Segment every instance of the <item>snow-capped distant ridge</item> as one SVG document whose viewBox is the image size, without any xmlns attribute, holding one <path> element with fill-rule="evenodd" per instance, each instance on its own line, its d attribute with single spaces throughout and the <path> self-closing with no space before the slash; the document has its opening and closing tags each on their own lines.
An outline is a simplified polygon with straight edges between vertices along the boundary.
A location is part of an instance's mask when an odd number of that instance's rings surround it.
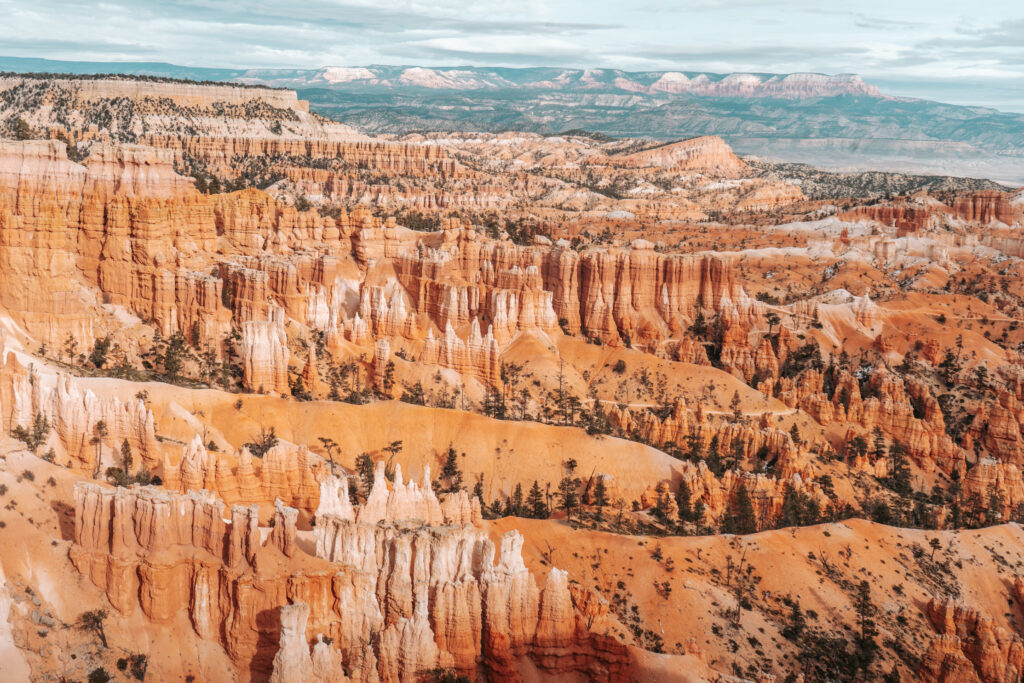
<svg viewBox="0 0 1024 683">
<path fill-rule="evenodd" d="M 437 69 L 422 67 L 410 67 L 403 70 L 397 82 L 402 85 L 435 89 L 469 90 L 488 89 L 508 87 L 514 84 L 494 74 L 474 69 Z"/>
<path fill-rule="evenodd" d="M 691 78 L 680 72 L 666 72 L 650 86 L 649 91 L 675 94 L 686 93 L 709 96 L 756 97 L 805 97 L 847 95 L 881 96 L 876 86 L 865 83 L 861 77 L 853 74 L 828 75 L 811 73 L 797 73 L 767 76 L 745 73 L 733 73 L 715 81 L 703 73 Z"/>
<path fill-rule="evenodd" d="M 327 67 L 320 72 L 320 76 L 329 83 L 333 84 L 338 83 L 346 83 L 354 81 L 377 81 L 376 76 L 372 71 L 364 67 Z"/>
<path fill-rule="evenodd" d="M 560 68 L 442 67 L 369 65 L 365 66 L 336 66 L 315 70 L 293 70 L 276 74 L 280 80 L 276 84 L 291 87 L 326 84 L 332 88 L 376 88 L 393 90 L 407 88 L 430 90 L 473 91 L 503 90 L 629 94 L 663 97 L 675 95 L 752 98 L 767 97 L 787 99 L 847 95 L 881 97 L 878 89 L 855 74 L 828 74 L 810 73 L 771 74 L 741 73 L 719 74 L 707 72 L 663 71 L 631 72 L 606 68 L 578 69 Z M 276 81 L 275 74 L 264 72 L 262 81 Z"/>
</svg>

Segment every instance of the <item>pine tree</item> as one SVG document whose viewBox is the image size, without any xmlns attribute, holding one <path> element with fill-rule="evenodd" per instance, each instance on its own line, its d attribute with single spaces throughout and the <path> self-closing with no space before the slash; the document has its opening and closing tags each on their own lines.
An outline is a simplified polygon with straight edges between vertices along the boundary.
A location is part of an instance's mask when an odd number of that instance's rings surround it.
<svg viewBox="0 0 1024 683">
<path fill-rule="evenodd" d="M 962 367 L 958 355 L 955 355 L 951 349 L 947 349 L 943 359 L 938 366 L 940 374 L 947 388 L 952 388 L 956 383 L 956 378 L 961 371 Z"/>
<path fill-rule="evenodd" d="M 355 465 L 362 485 L 364 496 L 368 496 L 374 482 L 374 473 L 375 465 L 368 453 L 363 453 L 356 457 Z"/>
<path fill-rule="evenodd" d="M 703 444 L 699 433 L 695 433 L 688 436 L 688 448 L 687 459 L 693 462 L 697 462 L 703 458 L 704 452 Z"/>
<path fill-rule="evenodd" d="M 485 415 L 501 419 L 504 419 L 506 409 L 502 393 L 493 387 L 488 387 L 482 408 Z"/>
<path fill-rule="evenodd" d="M 131 470 L 133 463 L 133 457 L 131 447 L 127 439 L 123 439 L 120 450 L 121 453 L 122 467 L 125 476 L 130 476 Z"/>
<path fill-rule="evenodd" d="M 698 310 L 693 323 L 690 328 L 690 333 L 691 331 L 696 338 L 703 338 L 707 331 L 707 324 L 702 311 Z"/>
<path fill-rule="evenodd" d="M 780 528 L 799 525 L 800 511 L 797 493 L 791 486 L 786 490 L 780 515 L 776 527 Z"/>
<path fill-rule="evenodd" d="M 741 400 L 738 391 L 734 391 L 730 404 L 730 410 L 732 411 L 734 422 L 742 422 L 744 417 L 741 407 Z"/>
<path fill-rule="evenodd" d="M 901 683 L 901 677 L 897 665 L 894 663 L 889 673 L 885 674 L 883 678 L 883 683 Z"/>
<path fill-rule="evenodd" d="M 319 437 L 319 440 L 327 453 L 330 466 L 330 471 L 333 477 L 335 470 L 335 463 L 333 453 L 335 449 L 339 448 L 337 443 L 333 439 L 326 437 Z"/>
<path fill-rule="evenodd" d="M 594 499 L 594 503 L 598 508 L 602 508 L 608 505 L 607 489 L 603 476 L 598 476 L 596 486 L 595 484 Z"/>
<path fill-rule="evenodd" d="M 523 491 L 522 488 L 521 483 L 517 483 L 511 498 L 511 502 L 509 507 L 511 516 L 522 516 L 524 505 Z"/>
<path fill-rule="evenodd" d="M 987 526 L 998 524 L 1002 519 L 1002 512 L 1004 505 L 1004 500 L 1003 496 L 997 487 L 993 484 L 990 488 L 988 494 L 988 503 L 984 512 L 984 521 Z"/>
<path fill-rule="evenodd" d="M 670 530 L 680 521 L 678 510 L 674 494 L 666 488 L 658 492 L 658 496 L 654 512 L 657 518 L 667 524 Z"/>
<path fill-rule="evenodd" d="M 559 483 L 558 490 L 561 508 L 566 511 L 567 520 L 571 519 L 572 510 L 578 505 L 577 483 L 573 478 L 566 476 Z"/>
<path fill-rule="evenodd" d="M 693 508 L 691 502 L 691 492 L 688 485 L 685 481 L 681 480 L 678 487 L 676 495 L 676 499 L 680 522 L 692 521 L 693 517 Z"/>
<path fill-rule="evenodd" d="M 39 447 L 44 444 L 51 428 L 47 418 L 42 413 L 36 412 L 34 416 L 31 428 L 27 429 L 19 425 L 13 428 L 11 433 L 14 438 L 23 442 L 31 449 L 34 454 L 37 454 Z"/>
<path fill-rule="evenodd" d="M 538 519 L 547 519 L 549 516 L 549 511 L 542 492 L 536 479 L 531 487 L 526 502 L 527 512 L 531 518 Z"/>
<path fill-rule="evenodd" d="M 878 426 L 873 431 L 873 449 L 872 454 L 876 459 L 880 459 L 886 457 L 888 450 L 886 443 L 884 434 Z"/>
<path fill-rule="evenodd" d="M 96 446 L 97 451 L 96 456 L 96 461 L 93 478 L 98 478 L 100 473 L 102 457 L 102 442 L 108 433 L 107 423 L 103 420 L 99 420 L 94 426 L 94 435 L 90 441 Z"/>
<path fill-rule="evenodd" d="M 740 486 L 734 500 L 730 505 L 728 513 L 723 521 L 723 533 L 748 534 L 757 532 L 757 523 L 752 501 L 746 487 Z"/>
<path fill-rule="evenodd" d="M 806 625 L 806 621 L 799 603 L 793 601 L 788 625 L 781 630 L 781 635 L 787 639 L 793 641 L 798 640 L 804 632 Z"/>
<path fill-rule="evenodd" d="M 794 445 L 799 446 L 803 443 L 800 431 L 799 430 L 798 426 L 795 422 L 791 427 L 789 433 Z"/>
<path fill-rule="evenodd" d="M 705 461 L 708 468 L 716 477 L 721 477 L 725 470 L 719 451 L 719 439 L 716 433 L 712 439 L 708 447 L 706 460 Z"/>
<path fill-rule="evenodd" d="M 463 476 L 458 464 L 458 455 L 451 444 L 446 452 L 445 461 L 443 465 L 439 482 L 444 482 L 439 492 L 448 493 L 455 493 L 463 488 Z"/>
<path fill-rule="evenodd" d="M 903 496 L 909 496 L 913 491 L 911 481 L 911 471 L 906 457 L 905 450 L 902 445 L 894 441 L 889 448 L 889 453 L 892 465 L 892 470 L 889 479 L 890 485 L 893 491 Z"/>
<path fill-rule="evenodd" d="M 693 507 L 693 520 L 697 526 L 697 533 L 700 533 L 701 526 L 704 522 L 706 507 L 702 499 L 698 498 Z"/>
<path fill-rule="evenodd" d="M 865 580 L 858 585 L 854 600 L 854 606 L 858 620 L 859 632 L 857 641 L 858 649 L 858 666 L 863 670 L 868 669 L 874 660 L 878 648 L 874 638 L 877 634 L 877 629 L 873 617 L 877 610 L 871 599 L 870 584 Z"/>
</svg>

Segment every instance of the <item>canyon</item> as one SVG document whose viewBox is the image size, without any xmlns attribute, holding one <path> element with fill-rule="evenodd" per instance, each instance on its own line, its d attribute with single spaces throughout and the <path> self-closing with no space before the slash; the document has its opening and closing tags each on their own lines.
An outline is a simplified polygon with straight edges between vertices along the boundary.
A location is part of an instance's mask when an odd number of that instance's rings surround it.
<svg viewBox="0 0 1024 683">
<path fill-rule="evenodd" d="M 0 559 L 0 654 L 34 681 L 139 671 L 155 680 L 322 681 L 507 680 L 851 680 L 1007 681 L 1020 677 L 1024 492 L 1024 190 L 924 185 L 897 196 L 823 196 L 820 186 L 771 174 L 715 136 L 661 141 L 571 133 L 420 132 L 379 137 L 320 116 L 294 90 L 162 80 L 5 75 L 0 80 L 0 527 L 20 544 Z M 875 97 L 858 79 L 707 79 L 661 75 L 643 88 L 672 93 L 708 86 L 799 95 L 831 87 Z M 368 80 L 362 72 L 327 71 L 336 84 Z M 434 81 L 455 73 L 396 75 Z"/>
</svg>

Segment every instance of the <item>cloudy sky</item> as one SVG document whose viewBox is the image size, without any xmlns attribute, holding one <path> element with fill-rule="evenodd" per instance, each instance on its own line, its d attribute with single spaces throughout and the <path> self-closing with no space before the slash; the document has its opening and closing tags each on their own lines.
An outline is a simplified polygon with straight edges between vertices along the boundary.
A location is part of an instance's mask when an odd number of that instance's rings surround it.
<svg viewBox="0 0 1024 683">
<path fill-rule="evenodd" d="M 978 0 L 971 3 L 942 0 L 633 0 L 505 0 L 491 4 L 435 0 L 252 0 L 240 4 L 205 0 L 102 0 L 92 3 L 51 0 L 0 0 L 0 55 L 90 61 L 163 61 L 192 66 L 249 67 L 310 67 L 377 64 L 609 67 L 631 70 L 654 70 L 858 73 L 890 93 L 1024 111 L 1024 3 L 1019 0 Z"/>
</svg>

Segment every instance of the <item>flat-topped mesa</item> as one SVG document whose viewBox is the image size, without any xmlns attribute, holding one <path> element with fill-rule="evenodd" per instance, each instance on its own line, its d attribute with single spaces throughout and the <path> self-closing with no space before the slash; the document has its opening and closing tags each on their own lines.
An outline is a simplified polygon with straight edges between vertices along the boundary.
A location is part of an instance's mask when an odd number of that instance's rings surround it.
<svg viewBox="0 0 1024 683">
<path fill-rule="evenodd" d="M 46 83 L 68 90 L 77 100 L 82 102 L 122 98 L 138 100 L 144 98 L 163 98 L 183 106 L 209 106 L 215 103 L 242 104 L 260 100 L 277 107 L 308 111 L 308 103 L 298 99 L 296 92 L 292 90 L 242 86 L 204 84 L 185 82 L 165 82 L 124 78 L 85 78 L 65 79 L 55 77 L 46 79 Z M 15 76 L 0 77 L 0 91 L 5 91 L 17 86 L 42 82 L 38 79 Z"/>
<path fill-rule="evenodd" d="M 0 205 L 14 208 L 0 211 L 0 265 L 9 265 L 0 298 L 33 333 L 59 346 L 70 331 L 86 346 L 94 336 L 80 278 L 98 287 L 107 302 L 129 308 L 144 320 L 152 320 L 163 335 L 198 332 L 198 344 L 217 343 L 231 327 L 266 320 L 273 302 L 298 323 L 359 344 L 369 341 L 350 304 L 352 287 L 359 287 L 359 315 L 374 337 L 399 336 L 418 341 L 424 339 L 424 314 L 433 324 L 432 362 L 469 372 L 491 383 L 498 373 L 497 350 L 521 332 L 553 333 L 564 318 L 566 330 L 614 344 L 648 345 L 679 334 L 700 310 L 721 314 L 744 325 L 757 317 L 757 304 L 745 296 L 727 260 L 702 256 L 664 256 L 640 239 L 629 249 L 596 249 L 581 254 L 559 245 L 514 246 L 511 242 L 478 239 L 475 230 L 454 219 L 436 233 L 419 233 L 359 210 L 332 218 L 315 211 L 299 211 L 256 190 L 210 195 L 195 192 L 191 179 L 175 174 L 168 151 L 146 147 L 93 145 L 93 154 L 81 165 L 67 161 L 63 142 L 0 143 Z M 246 387 L 287 392 L 276 330 L 263 323 L 248 331 L 248 350 L 257 350 Z M 402 287 L 384 287 L 375 279 L 353 286 L 351 277 L 376 262 L 386 269 L 389 261 Z M 481 331 L 463 340 L 447 333 L 449 324 L 464 336 L 475 318 Z M 31 264 L 46 263 L 49 271 L 39 278 Z M 221 248 L 231 255 L 225 260 L 214 256 Z"/>
<path fill-rule="evenodd" d="M 32 334 L 56 346 L 70 334 L 82 344 L 93 338 L 92 318 L 84 304 L 76 264 L 75 250 L 78 239 L 78 218 L 82 210 L 86 168 L 67 160 L 64 142 L 22 142 L 0 141 L 0 270 L 5 274 L 0 280 L 0 304 Z"/>
<path fill-rule="evenodd" d="M 116 196 L 157 199 L 180 199 L 186 195 L 198 198 L 192 179 L 178 174 L 174 168 L 174 157 L 168 151 L 142 145 L 127 144 L 121 145 L 93 144 L 88 157 L 80 164 L 68 160 L 66 143 L 56 140 L 4 141 L 0 142 L 0 194 L 11 198 L 20 193 L 36 193 L 63 204 L 76 213 L 82 206 L 82 201 L 105 202 Z M 68 213 L 67 218 L 78 221 L 80 217 Z"/>
<path fill-rule="evenodd" d="M 848 221 L 875 221 L 891 227 L 896 227 L 900 236 L 950 224 L 950 218 L 986 226 L 1001 224 L 1012 226 L 1019 223 L 1024 216 L 1024 211 L 1014 204 L 1012 193 L 995 190 L 985 190 L 977 192 L 955 196 L 949 204 L 926 196 L 922 199 L 918 197 L 908 199 L 900 196 L 893 201 L 866 206 L 859 206 L 839 214 L 838 219 Z"/>
<path fill-rule="evenodd" d="M 427 508 L 438 514 L 428 495 L 416 486 L 397 482 L 384 507 L 384 518 L 372 523 L 353 521 L 341 500 L 348 495 L 338 479 L 323 488 L 323 513 L 316 518 L 317 556 L 306 555 L 297 523 L 297 511 L 277 502 L 272 530 L 259 528 L 257 506 L 228 508 L 208 492 L 178 494 L 152 487 L 112 488 L 80 481 L 75 488 L 75 533 L 70 555 L 73 565 L 106 593 L 113 607 L 124 615 L 140 610 L 149 621 L 166 624 L 184 611 L 198 636 L 224 646 L 241 679 L 296 680 L 285 668 L 311 672 L 301 680 L 415 680 L 425 669 L 452 668 L 465 675 L 520 676 L 520 657 L 530 656 L 544 673 L 564 674 L 600 671 L 599 680 L 625 680 L 630 667 L 629 651 L 617 640 L 624 631 L 608 616 L 592 623 L 578 614 L 564 573 L 553 569 L 541 590 L 521 559 L 523 537 L 513 530 L 502 537 L 500 552 L 484 531 L 467 524 L 441 527 L 386 521 Z M 377 500 L 371 508 L 376 518 L 382 507 Z M 265 616 L 280 612 L 280 621 Z M 335 542 L 321 542 L 329 533 Z"/>
<path fill-rule="evenodd" d="M 228 241 L 232 251 L 254 257 L 264 252 L 290 254 L 293 241 L 305 240 L 323 242 L 329 245 L 340 245 L 343 239 L 346 250 L 351 227 L 349 215 L 343 211 L 335 218 L 326 217 L 315 211 L 299 211 L 293 206 L 278 201 L 261 191 L 251 188 L 237 192 L 220 194 L 211 196 L 218 233 Z M 249 267 L 258 267 L 248 263 Z"/>
<path fill-rule="evenodd" d="M 87 169 L 87 192 L 94 193 L 104 200 L 118 194 L 133 197 L 178 198 L 184 195 L 195 195 L 193 179 L 180 175 L 175 171 L 173 155 L 167 151 L 141 145 L 104 145 L 92 145 L 89 155 L 83 162 Z"/>
<path fill-rule="evenodd" d="M 811 73 L 795 73 L 765 77 L 761 75 L 742 73 L 731 73 L 720 79 L 711 79 L 704 73 L 691 78 L 680 72 L 664 72 L 649 88 L 652 92 L 689 93 L 708 96 L 735 97 L 764 97 L 787 98 L 827 97 L 843 94 L 866 95 L 872 97 L 881 97 L 877 87 L 864 82 L 857 74 L 842 74 L 830 75 Z"/>
<path fill-rule="evenodd" d="M 1011 193 L 1003 192 L 996 190 L 980 191 L 967 196 L 959 196 L 954 200 L 953 211 L 956 216 L 964 220 L 986 224 L 998 222 L 1013 226 L 1022 216 L 1023 211 L 1011 201 L 1012 197 Z"/>
<path fill-rule="evenodd" d="M 838 219 L 845 221 L 873 221 L 892 227 L 896 227 L 899 235 L 918 232 L 931 228 L 935 225 L 935 209 L 931 206 L 910 205 L 905 201 L 898 200 L 891 204 L 881 204 L 857 207 L 839 214 Z"/>
</svg>

